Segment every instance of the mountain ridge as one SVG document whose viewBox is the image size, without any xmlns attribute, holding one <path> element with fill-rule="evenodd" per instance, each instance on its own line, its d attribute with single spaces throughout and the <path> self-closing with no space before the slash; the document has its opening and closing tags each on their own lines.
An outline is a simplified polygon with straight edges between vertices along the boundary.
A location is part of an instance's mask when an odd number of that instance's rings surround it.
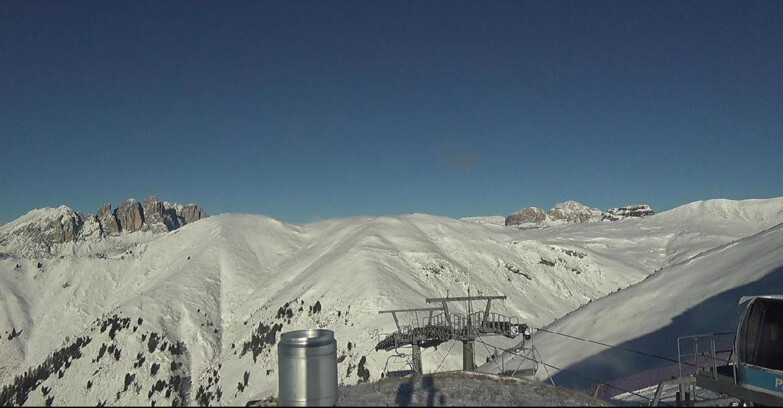
<svg viewBox="0 0 783 408">
<path fill-rule="evenodd" d="M 392 319 L 377 314 L 379 310 L 426 306 L 423 298 L 467 293 L 506 294 L 508 299 L 493 306 L 493 311 L 514 316 L 539 328 L 584 305 L 638 282 L 684 256 L 696 254 L 757 232 L 763 224 L 783 221 L 771 201 L 757 212 L 771 219 L 744 218 L 726 229 L 726 220 L 711 213 L 653 216 L 612 223 L 570 223 L 539 230 L 522 230 L 423 214 L 331 219 L 303 225 L 292 224 L 263 215 L 218 214 L 161 235 L 140 231 L 95 241 L 74 242 L 72 251 L 55 258 L 22 258 L 11 256 L 0 261 L 0 360 L 6 364 L 0 372 L 0 385 L 14 384 L 15 379 L 85 337 L 92 341 L 77 345 L 82 358 L 69 357 L 69 368 L 64 365 L 27 393 L 27 404 L 44 404 L 49 397 L 56 404 L 164 404 L 178 402 L 238 405 L 276 394 L 276 338 L 281 332 L 305 328 L 333 329 L 338 340 L 339 382 L 348 385 L 380 378 L 390 354 L 373 350 L 383 334 L 395 329 Z M 443 347 L 423 351 L 425 370 L 460 368 L 460 354 Z M 492 353 L 477 346 L 477 363 Z M 357 369 L 363 360 L 368 377 L 357 377 Z M 404 362 L 392 362 L 387 369 L 400 369 Z M 402 324 L 409 324 L 413 316 L 402 316 Z M 493 338 L 500 348 L 508 339 Z M 733 203 L 740 207 L 759 203 Z"/>
<path fill-rule="evenodd" d="M 0 252 L 14 252 L 29 257 L 51 257 L 59 255 L 62 245 L 79 241 L 94 241 L 109 237 L 115 237 L 123 233 L 131 233 L 139 231 L 155 234 L 169 232 L 189 223 L 208 217 L 207 213 L 196 204 L 185 205 L 160 201 L 154 197 L 148 197 L 143 204 L 132 198 L 126 200 L 112 211 L 111 204 L 103 204 L 95 214 L 85 215 L 64 205 L 31 210 L 26 214 L 0 227 Z"/>
</svg>

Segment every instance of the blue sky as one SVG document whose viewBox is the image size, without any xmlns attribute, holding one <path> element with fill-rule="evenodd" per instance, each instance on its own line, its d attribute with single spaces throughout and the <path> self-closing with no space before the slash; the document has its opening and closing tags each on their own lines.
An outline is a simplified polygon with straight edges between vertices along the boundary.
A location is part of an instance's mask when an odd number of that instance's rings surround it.
<svg viewBox="0 0 783 408">
<path fill-rule="evenodd" d="M 418 212 L 455 217 L 508 214 L 525 206 L 550 207 L 569 198 L 600 209 L 644 202 L 660 212 L 695 200 L 761 198 L 783 196 L 783 2 L 662 2 L 349 1 L 265 2 L 82 2 L 0 2 L 0 223 L 6 223 L 34 208 L 64 204 L 91 214 L 103 203 L 153 195 L 168 201 L 200 203 L 210 214 L 233 212 L 264 214 L 296 223 L 354 215 L 388 215 Z"/>
</svg>

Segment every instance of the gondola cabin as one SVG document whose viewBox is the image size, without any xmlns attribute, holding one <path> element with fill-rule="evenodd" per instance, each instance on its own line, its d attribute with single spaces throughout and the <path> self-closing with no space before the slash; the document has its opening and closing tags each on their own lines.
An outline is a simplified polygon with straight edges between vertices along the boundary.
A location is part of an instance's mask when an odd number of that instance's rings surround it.
<svg viewBox="0 0 783 408">
<path fill-rule="evenodd" d="M 741 314 L 735 342 L 736 354 L 735 358 L 736 380 L 738 385 L 757 391 L 783 397 L 783 296 L 754 296 L 741 298 L 740 303 Z"/>
<path fill-rule="evenodd" d="M 660 383 L 651 404 L 656 407 L 662 399 L 664 385 L 679 384 L 676 400 L 678 406 L 710 405 L 715 406 L 743 403 L 755 406 L 783 406 L 783 295 L 741 297 L 739 303 L 740 315 L 736 332 L 702 334 L 678 337 L 677 341 L 679 376 Z M 698 388 L 712 391 L 718 396 L 708 397 L 702 394 L 699 401 L 695 398 Z"/>
</svg>

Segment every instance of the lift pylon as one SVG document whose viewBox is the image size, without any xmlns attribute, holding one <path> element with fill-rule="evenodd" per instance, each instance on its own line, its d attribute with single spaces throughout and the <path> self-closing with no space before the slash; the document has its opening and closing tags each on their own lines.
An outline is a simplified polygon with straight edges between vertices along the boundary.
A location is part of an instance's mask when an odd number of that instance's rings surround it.
<svg viewBox="0 0 783 408">
<path fill-rule="evenodd" d="M 491 300 L 505 300 L 506 296 L 502 295 L 492 296 L 471 296 L 463 297 L 427 298 L 425 303 L 440 303 L 442 307 L 403 309 L 380 311 L 380 314 L 392 314 L 397 330 L 379 342 L 376 346 L 376 350 L 391 350 L 401 346 L 409 345 L 413 346 L 413 366 L 415 372 L 422 374 L 421 355 L 421 348 L 436 346 L 444 342 L 457 339 L 463 343 L 463 371 L 471 371 L 476 368 L 475 359 L 474 341 L 481 335 L 502 335 L 509 338 L 514 338 L 521 333 L 528 337 L 528 328 L 526 324 L 520 324 L 518 317 L 502 315 L 491 311 Z M 409 325 L 400 325 L 397 313 L 428 312 L 427 318 Z M 448 304 L 454 302 L 468 302 L 468 310 L 466 314 L 450 313 Z M 487 301 L 486 306 L 483 311 L 472 312 L 472 301 Z"/>
</svg>

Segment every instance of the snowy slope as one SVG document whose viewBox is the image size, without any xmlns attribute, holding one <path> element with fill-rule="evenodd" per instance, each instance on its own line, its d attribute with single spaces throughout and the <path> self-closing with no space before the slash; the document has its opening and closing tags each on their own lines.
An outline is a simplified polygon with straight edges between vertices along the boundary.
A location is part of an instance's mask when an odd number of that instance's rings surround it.
<svg viewBox="0 0 783 408">
<path fill-rule="evenodd" d="M 671 223 L 682 226 L 695 218 L 706 217 L 722 221 L 695 232 L 690 225 L 673 242 L 692 239 L 708 230 L 716 235 L 708 241 L 715 242 L 737 230 L 749 231 L 760 228 L 771 227 L 759 233 L 721 245 L 659 270 L 642 282 L 584 306 L 547 326 L 546 330 L 626 348 L 677 360 L 676 338 L 686 335 L 735 331 L 738 320 L 738 301 L 741 296 L 783 293 L 783 227 L 780 223 L 781 205 L 779 200 L 751 200 L 737 203 L 725 199 L 691 204 L 651 218 L 658 222 Z M 653 369 L 673 365 L 671 361 L 649 357 L 541 331 L 535 333 L 533 341 L 546 363 L 597 382 L 610 381 Z M 594 386 L 591 382 L 566 373 L 554 376 L 558 384 L 582 387 Z M 517 367 L 522 360 L 505 354 L 505 366 Z M 494 364 L 485 364 L 480 371 L 498 371 Z M 547 373 L 539 368 L 537 379 L 547 379 Z M 675 262 L 682 257 L 672 257 Z"/>
<path fill-rule="evenodd" d="M 723 229 L 726 219 L 709 214 L 668 220 L 665 213 L 642 219 L 558 226 L 545 230 L 525 230 L 421 214 L 335 219 L 304 225 L 288 224 L 265 216 L 225 214 L 204 219 L 168 233 L 154 236 L 134 233 L 96 242 L 76 242 L 69 255 L 48 259 L 27 259 L 11 254 L 0 261 L 0 384 L 11 385 L 27 370 L 51 362 L 39 371 L 38 386 L 25 388 L 26 404 L 44 404 L 50 397 L 55 405 L 138 404 L 206 403 L 239 405 L 277 393 L 275 340 L 281 331 L 320 327 L 334 330 L 338 343 L 340 382 L 354 385 L 366 368 L 370 382 L 379 378 L 391 353 L 373 351 L 376 342 L 395 327 L 392 319 L 378 310 L 426 306 L 424 297 L 472 294 L 507 294 L 507 301 L 493 303 L 493 311 L 515 316 L 536 326 L 543 326 L 589 302 L 633 284 L 679 260 L 761 231 L 767 224 L 783 222 L 778 211 L 759 211 L 765 219 L 738 220 L 739 229 Z M 457 369 L 462 365 L 458 347 L 447 356 L 451 344 L 423 352 L 425 371 Z M 477 346 L 477 363 L 491 351 Z M 753 203 L 730 202 L 738 207 L 757 205 Z"/>
</svg>

